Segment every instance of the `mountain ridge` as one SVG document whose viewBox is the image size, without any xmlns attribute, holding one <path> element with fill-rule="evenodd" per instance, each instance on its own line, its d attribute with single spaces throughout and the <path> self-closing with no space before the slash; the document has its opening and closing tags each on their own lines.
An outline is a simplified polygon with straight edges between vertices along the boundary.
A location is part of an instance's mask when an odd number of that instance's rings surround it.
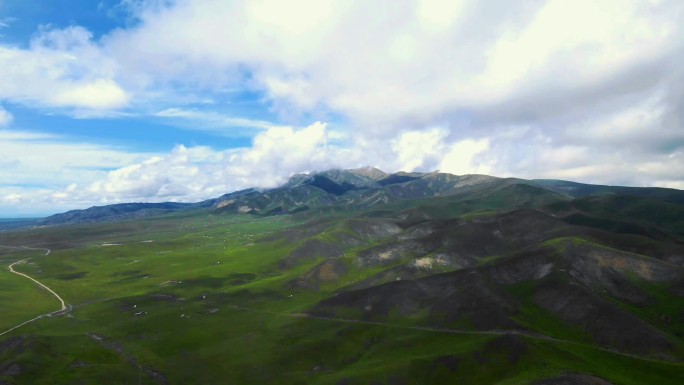
<svg viewBox="0 0 684 385">
<path fill-rule="evenodd" d="M 336 169 L 293 175 L 281 186 L 268 189 L 249 188 L 225 194 L 219 197 L 192 203 L 166 202 L 156 203 L 123 203 L 93 207 L 57 214 L 41 219 L 34 225 L 45 226 L 107 222 L 135 219 L 183 211 L 207 209 L 213 212 L 270 215 L 302 212 L 310 209 L 343 205 L 347 208 L 365 209 L 407 199 L 416 199 L 473 193 L 484 193 L 514 184 L 538 187 L 568 198 L 575 198 L 593 195 L 617 194 L 644 197 L 654 197 L 676 203 L 684 203 L 684 192 L 675 189 L 648 187 L 605 186 L 550 179 L 536 179 L 502 178 L 479 174 L 457 175 L 439 172 L 415 173 L 399 172 L 388 174 L 376 168 L 368 167 L 346 170 Z"/>
</svg>

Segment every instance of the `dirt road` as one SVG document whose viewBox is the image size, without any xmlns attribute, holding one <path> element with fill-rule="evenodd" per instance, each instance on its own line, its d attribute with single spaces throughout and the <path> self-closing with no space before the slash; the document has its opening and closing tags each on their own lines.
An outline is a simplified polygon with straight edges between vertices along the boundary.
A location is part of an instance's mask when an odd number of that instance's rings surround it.
<svg viewBox="0 0 684 385">
<path fill-rule="evenodd" d="M 14 262 L 8 266 L 8 270 L 12 273 L 27 278 L 46 290 L 54 296 L 60 303 L 60 309 L 55 311 L 43 314 L 26 321 L 0 333 L 1 336 L 27 324 L 38 320 L 44 318 L 66 313 L 71 310 L 71 306 L 65 303 L 62 297 L 53 290 L 44 284 L 24 273 L 14 270 L 14 266 L 20 264 L 27 262 L 30 258 Z M 49 255 L 51 251 L 50 249 L 36 249 L 27 247 L 11 247 L 9 248 L 35 250 L 47 250 L 44 255 Z M 9 246 L 1 246 L 5 248 Z"/>
</svg>

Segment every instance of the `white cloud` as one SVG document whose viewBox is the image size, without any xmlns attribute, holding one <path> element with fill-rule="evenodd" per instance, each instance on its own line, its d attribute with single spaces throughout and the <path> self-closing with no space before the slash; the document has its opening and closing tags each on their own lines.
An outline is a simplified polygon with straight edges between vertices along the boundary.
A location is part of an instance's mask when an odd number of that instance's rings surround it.
<svg viewBox="0 0 684 385">
<path fill-rule="evenodd" d="M 8 28 L 15 19 L 10 17 L 2 17 L 4 18 L 0 18 L 0 28 Z"/>
<path fill-rule="evenodd" d="M 20 131 L 14 130 L 2 130 L 0 133 L 0 139 L 7 143 L 11 141 L 15 142 L 24 141 L 38 140 L 45 139 L 55 139 L 58 137 L 56 135 L 47 133 L 39 132 Z"/>
<path fill-rule="evenodd" d="M 213 150 L 207 147 L 192 147 L 178 146 L 166 154 L 152 154 L 130 153 L 114 148 L 95 144 L 66 142 L 59 136 L 34 132 L 11 130 L 0 130 L 0 213 L 17 213 L 21 209 L 36 213 L 43 213 L 88 206 L 130 201 L 195 201 L 215 197 L 240 188 L 253 187 L 273 187 L 285 181 L 290 174 L 304 170 L 316 170 L 323 166 L 339 166 L 347 149 L 331 149 L 327 142 L 326 124 L 316 123 L 304 128 L 273 127 L 256 136 L 251 147 L 221 151 Z"/>
<path fill-rule="evenodd" d="M 22 195 L 18 194 L 8 194 L 2 197 L 2 203 L 10 205 L 14 204 L 18 204 L 22 202 Z"/>
<path fill-rule="evenodd" d="M 466 139 L 454 141 L 448 137 L 449 133 L 445 128 L 436 127 L 428 130 L 403 132 L 392 141 L 393 154 L 388 154 L 390 159 L 396 159 L 395 164 L 385 161 L 386 165 L 390 166 L 389 171 L 412 171 L 416 170 L 425 171 L 439 170 L 443 172 L 459 174 L 487 173 L 492 171 L 488 165 L 481 163 L 477 157 L 489 149 L 489 141 L 485 139 Z"/>
<path fill-rule="evenodd" d="M 489 149 L 489 140 L 485 139 L 475 140 L 471 139 L 467 139 L 452 144 L 449 150 L 442 159 L 439 167 L 440 171 L 459 175 L 466 174 L 488 174 L 492 172 L 492 167 L 484 163 L 480 163 L 476 157 Z"/>
<path fill-rule="evenodd" d="M 561 0 L 552 0 L 544 3 L 532 16 L 532 20 L 527 24 L 507 29 L 489 50 L 487 68 L 482 74 L 482 83 L 492 89 L 520 88 L 529 86 L 562 88 L 577 87 L 609 77 L 616 72 L 642 62 L 658 58 L 666 48 L 673 47 L 679 26 L 676 19 L 657 14 L 657 7 L 648 7 L 648 2 L 612 0 L 602 1 L 580 0 L 569 2 Z M 534 84 L 535 78 L 545 84 Z"/>
<path fill-rule="evenodd" d="M 70 187 L 51 196 L 66 200 L 77 201 L 97 196 L 102 204 L 129 201 L 196 201 L 215 197 L 234 190 L 252 187 L 275 187 L 285 182 L 289 176 L 295 173 L 320 170 L 336 167 L 353 167 L 368 164 L 387 164 L 390 171 L 405 170 L 431 170 L 440 164 L 449 171 L 475 172 L 479 170 L 474 163 L 474 157 L 487 148 L 487 142 L 469 140 L 452 143 L 446 141 L 446 130 L 437 128 L 425 133 L 416 131 L 402 134 L 394 142 L 389 152 L 373 151 L 376 145 L 368 143 L 358 143 L 342 146 L 330 145 L 327 124 L 318 122 L 303 128 L 273 127 L 257 135 L 250 147 L 220 151 L 204 147 L 193 147 L 177 146 L 169 154 L 156 156 L 111 171 L 97 181 L 77 189 Z M 397 159 L 388 164 L 387 159 Z M 447 154 L 442 162 L 443 153 Z"/>
<path fill-rule="evenodd" d="M 180 120 L 192 124 L 194 129 L 216 132 L 228 136 L 232 136 L 242 133 L 240 129 L 245 128 L 255 130 L 263 130 L 275 127 L 276 125 L 268 121 L 230 116 L 217 112 L 192 109 L 176 108 L 169 108 L 156 112 L 154 116 L 170 119 Z"/>
<path fill-rule="evenodd" d="M 370 119 L 429 119 L 446 111 L 481 104 L 498 103 L 534 92 L 587 87 L 643 63 L 656 60 L 679 44 L 681 2 L 667 2 L 657 5 L 644 1 L 551 1 L 523 6 L 496 1 L 395 1 L 389 13 L 381 3 L 342 1 L 249 1 L 228 3 L 210 0 L 180 0 L 161 11 L 139 11 L 140 24 L 138 28 L 118 32 L 107 39 L 107 46 L 120 60 L 124 73 L 148 83 L 180 81 L 207 88 L 243 83 L 240 67 L 250 71 L 250 85 L 263 89 L 274 102 L 303 109 L 327 108 L 364 122 Z"/>
<path fill-rule="evenodd" d="M 302 170 L 315 170 L 324 165 L 333 165 L 335 159 L 327 145 L 326 124 L 316 123 L 304 128 L 296 129 L 288 127 L 274 127 L 256 136 L 251 147 L 221 151 L 215 151 L 205 147 L 192 147 L 178 146 L 168 155 L 154 158 L 112 171 L 103 180 L 90 184 L 86 193 L 104 197 L 112 201 L 138 199 L 173 200 L 192 201 L 214 197 L 238 189 L 250 187 L 274 187 L 284 182 L 289 175 Z"/>
<path fill-rule="evenodd" d="M 194 93 L 221 92 L 228 87 L 248 88 L 264 92 L 268 100 L 283 111 L 328 109 L 368 128 L 409 123 L 414 128 L 442 121 L 457 111 L 502 108 L 511 103 L 529 108 L 549 99 L 548 92 L 561 103 L 569 92 L 587 92 L 618 77 L 623 79 L 644 65 L 657 63 L 682 47 L 681 18 L 684 6 L 680 1 L 574 1 L 552 0 L 524 5 L 496 0 L 474 1 L 407 0 L 392 2 L 392 12 L 387 12 L 384 3 L 335 0 L 299 0 L 287 2 L 272 0 L 249 0 L 234 2 L 210 0 L 124 1 L 139 21 L 130 28 L 115 30 L 96 43 L 85 28 L 43 29 L 27 49 L 1 47 L 0 66 L 13 69 L 1 77 L 0 98 L 55 106 L 100 109 L 122 108 L 147 97 L 162 103 L 190 90 Z M 647 86 L 652 86 L 662 79 L 652 78 Z"/>
<path fill-rule="evenodd" d="M 631 149 L 620 154 L 633 162 L 650 161 L 643 150 L 662 153 L 663 159 L 684 144 L 680 129 L 684 82 L 680 63 L 684 58 L 681 18 L 684 14 L 684 4 L 676 1 L 551 1 L 523 4 L 498 1 L 397 1 L 388 13 L 380 3 L 341 1 L 307 2 L 248 1 L 228 3 L 206 0 L 180 1 L 160 11 L 139 10 L 140 24 L 136 28 L 111 35 L 105 43 L 120 60 L 123 75 L 145 80 L 146 86 L 174 81 L 207 90 L 236 86 L 262 90 L 277 109 L 285 112 L 328 110 L 341 115 L 356 127 L 354 146 L 363 143 L 388 156 L 382 162 L 387 169 L 440 167 L 452 170 L 504 173 L 514 170 L 533 176 L 554 174 L 597 180 L 614 178 L 612 171 L 586 162 L 612 156 L 616 145 Z M 583 166 L 571 167 L 553 158 L 539 163 L 540 153 L 563 154 L 580 147 L 588 157 Z M 506 139 L 522 127 L 528 127 L 521 140 L 533 140 L 522 144 Z M 461 142 L 464 147 L 453 151 L 439 141 Z M 527 167 L 513 167 L 497 160 L 507 158 Z M 133 50 L 128 47 L 154 47 L 153 53 Z M 623 173 L 621 183 L 634 183 L 634 177 Z M 391 154 L 381 148 L 389 141 L 395 153 Z M 542 136 L 546 142 L 537 142 L 534 135 Z M 639 181 L 652 181 L 646 174 Z"/>
<path fill-rule="evenodd" d="M 436 0 L 424 0 L 417 3 L 417 20 L 419 21 L 420 27 L 434 33 L 439 33 L 457 23 L 459 18 L 463 16 L 463 11 L 468 2 L 459 0 L 452 1 Z"/>
<path fill-rule="evenodd" d="M 30 43 L 27 49 L 0 45 L 0 85 L 0 99 L 33 106 L 71 108 L 91 110 L 105 110 L 125 107 L 130 102 L 130 96 L 116 80 L 117 65 L 113 58 L 107 56 L 97 44 L 92 41 L 92 33 L 81 27 L 71 27 L 64 29 L 42 29 Z"/>
<path fill-rule="evenodd" d="M 620 137 L 615 141 L 611 138 L 605 141 L 596 140 L 591 138 L 582 142 L 578 141 L 573 144 L 558 143 L 557 139 L 538 131 L 529 131 L 521 138 L 499 138 L 490 140 L 490 150 L 482 153 L 477 158 L 496 175 L 526 178 L 564 179 L 588 183 L 620 185 L 674 187 L 684 180 L 684 150 L 675 143 L 675 150 L 655 151 L 648 144 L 644 145 L 644 140 L 622 141 Z"/>
<path fill-rule="evenodd" d="M 31 193 L 38 185 L 42 189 L 48 191 L 59 190 L 64 184 L 73 183 L 84 184 L 96 179 L 105 177 L 108 169 L 120 168 L 150 156 L 150 153 L 132 153 L 108 146 L 89 143 L 72 143 L 56 135 L 8 129 L 0 130 L 0 195 L 7 193 L 10 189 L 12 193 Z"/>
<path fill-rule="evenodd" d="M 80 85 L 76 85 L 71 89 L 65 90 L 57 93 L 51 98 L 51 102 L 56 106 L 61 107 L 74 107 L 98 109 L 107 109 L 124 107 L 127 103 L 128 99 L 126 92 L 121 89 L 114 81 L 106 79 L 99 79 Z"/>
<path fill-rule="evenodd" d="M 412 171 L 418 169 L 424 169 L 435 163 L 442 156 L 441 151 L 442 145 L 441 145 L 447 134 L 445 129 L 434 128 L 430 130 L 418 131 L 411 131 L 400 134 L 392 143 L 392 148 L 397 155 L 399 167 L 398 169 Z"/>
<path fill-rule="evenodd" d="M 8 111 L 1 106 L 0 107 L 0 127 L 8 126 L 12 123 L 13 119 L 13 115 Z"/>
<path fill-rule="evenodd" d="M 275 187 L 285 182 L 291 174 L 337 167 L 354 167 L 369 164 L 386 164 L 389 170 L 431 170 L 440 164 L 451 171 L 474 172 L 473 158 L 487 147 L 486 141 L 466 141 L 450 143 L 446 140 L 447 130 L 438 127 L 424 134 L 418 131 L 401 134 L 386 151 L 375 151 L 377 144 L 368 142 L 344 143 L 340 145 L 329 143 L 328 125 L 318 122 L 302 128 L 273 127 L 257 135 L 250 147 L 219 151 L 200 146 L 194 147 L 177 146 L 170 153 L 152 155 L 122 153 L 114 149 L 90 144 L 62 144 L 59 137 L 19 131 L 0 132 L 0 154 L 0 165 L 5 164 L 0 173 L 0 194 L 36 207 L 83 207 L 91 205 L 133 201 L 196 201 L 215 197 L 234 190 L 251 187 Z M 43 189 L 22 188 L 21 184 L 48 184 Z M 62 180 L 70 180 L 68 187 L 57 187 Z M 442 162 L 443 153 L 448 154 Z M 422 142 L 424 147 L 416 148 Z"/>
</svg>

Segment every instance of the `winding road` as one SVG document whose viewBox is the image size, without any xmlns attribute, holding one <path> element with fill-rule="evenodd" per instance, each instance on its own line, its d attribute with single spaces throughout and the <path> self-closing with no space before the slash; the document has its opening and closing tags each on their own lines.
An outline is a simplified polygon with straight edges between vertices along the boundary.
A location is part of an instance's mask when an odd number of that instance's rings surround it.
<svg viewBox="0 0 684 385">
<path fill-rule="evenodd" d="M 25 325 L 46 317 L 63 314 L 71 310 L 71 305 L 66 304 L 62 297 L 60 296 L 53 290 L 44 284 L 24 273 L 14 270 L 14 266 L 20 264 L 25 263 L 31 258 L 29 258 L 14 262 L 8 266 L 8 270 L 12 273 L 27 278 L 46 290 L 54 296 L 60 303 L 60 309 L 55 311 L 43 314 L 21 323 L 7 330 L 0 332 L 0 336 L 4 335 Z M 24 246 L 20 247 L 4 246 L 0 245 L 2 247 L 17 249 L 34 250 L 46 250 L 45 256 L 50 255 L 51 249 L 42 249 L 32 248 Z"/>
</svg>

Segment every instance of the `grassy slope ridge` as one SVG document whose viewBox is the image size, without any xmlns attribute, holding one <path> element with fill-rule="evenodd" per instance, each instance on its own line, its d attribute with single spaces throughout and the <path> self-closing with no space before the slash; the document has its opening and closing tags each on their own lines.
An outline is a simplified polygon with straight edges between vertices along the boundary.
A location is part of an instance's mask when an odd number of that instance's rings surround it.
<svg viewBox="0 0 684 385">
<path fill-rule="evenodd" d="M 424 384 L 445 383 L 498 384 L 563 383 L 632 384 L 678 384 L 684 381 L 684 254 L 682 205 L 671 197 L 612 194 L 573 197 L 559 189 L 512 180 L 455 177 L 442 174 L 361 177 L 331 172 L 312 182 L 331 191 L 324 193 L 301 176 L 288 190 L 273 191 L 266 197 L 253 190 L 226 198 L 236 201 L 217 210 L 181 211 L 158 217 L 108 223 L 46 228 L 0 233 L 0 245 L 48 247 L 52 253 L 0 248 L 2 265 L 29 257 L 32 261 L 17 268 L 58 292 L 74 308 L 68 315 L 42 319 L 0 337 L 0 383 L 21 384 L 115 383 Z M 2 321 L 3 328 L 53 309 L 50 296 L 16 275 L 0 273 Z M 237 213 L 241 205 L 267 211 L 296 213 L 276 215 Z M 303 211 L 289 210 L 305 201 L 309 208 Z M 353 184 L 365 183 L 364 189 L 350 189 Z M 383 187 L 371 192 L 374 182 Z"/>
</svg>

